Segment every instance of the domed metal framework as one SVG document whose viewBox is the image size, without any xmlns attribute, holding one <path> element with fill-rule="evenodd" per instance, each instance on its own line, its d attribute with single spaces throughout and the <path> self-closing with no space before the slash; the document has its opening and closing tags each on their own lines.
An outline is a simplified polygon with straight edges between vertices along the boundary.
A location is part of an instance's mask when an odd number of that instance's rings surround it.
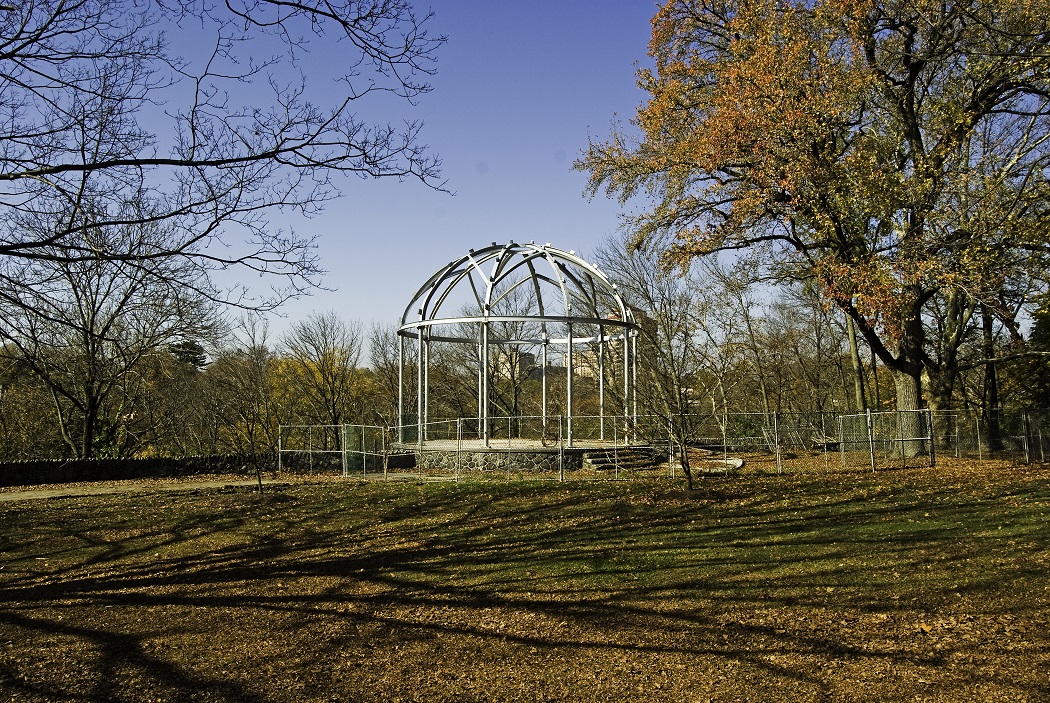
<svg viewBox="0 0 1050 703">
<path fill-rule="evenodd" d="M 590 373 L 598 380 L 598 400 L 602 436 L 605 431 L 606 365 L 609 357 L 623 363 L 622 384 L 623 415 L 631 427 L 636 413 L 635 383 L 637 375 L 635 347 L 638 327 L 633 314 L 609 279 L 596 267 L 572 252 L 546 245 L 509 243 L 473 250 L 438 270 L 418 291 L 404 312 L 398 332 L 400 341 L 399 412 L 404 419 L 406 340 L 415 340 L 418 442 L 425 442 L 429 410 L 429 366 L 431 345 L 437 342 L 477 345 L 478 373 L 477 413 L 479 437 L 489 447 L 490 403 L 488 383 L 493 351 L 505 347 L 540 349 L 542 356 L 542 418 L 544 429 L 548 423 L 548 353 L 564 353 L 566 439 L 572 447 L 574 357 L 582 353 L 598 367 Z"/>
</svg>

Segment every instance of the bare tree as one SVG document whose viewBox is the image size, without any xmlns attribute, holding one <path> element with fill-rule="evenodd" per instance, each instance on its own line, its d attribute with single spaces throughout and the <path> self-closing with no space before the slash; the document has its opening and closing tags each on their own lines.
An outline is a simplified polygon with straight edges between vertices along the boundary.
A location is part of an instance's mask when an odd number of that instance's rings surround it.
<svg viewBox="0 0 1050 703">
<path fill-rule="evenodd" d="M 388 426 L 401 426 L 402 419 L 398 418 L 399 392 L 404 393 L 404 407 L 411 409 L 416 408 L 416 368 L 414 359 L 404 359 L 404 379 L 399 379 L 401 362 L 396 324 L 387 325 L 373 324 L 370 335 L 369 362 L 376 391 L 373 407 L 376 414 L 382 423 Z"/>
<path fill-rule="evenodd" d="M 465 418 L 478 416 L 478 367 L 479 359 L 477 350 L 469 345 L 456 343 L 440 344 L 430 344 L 427 354 L 428 367 L 426 400 L 428 404 L 430 418 Z M 416 393 L 418 365 L 412 357 L 406 365 L 406 389 L 412 389 L 410 400 L 407 394 L 404 407 L 410 424 L 417 414 L 418 400 Z M 480 426 L 473 429 L 480 433 Z"/>
<path fill-rule="evenodd" d="M 16 349 L 4 349 L 0 354 L 0 460 L 13 461 L 37 458 L 59 458 L 67 456 L 68 452 L 55 431 L 53 404 L 46 387 L 18 355 Z"/>
<path fill-rule="evenodd" d="M 166 276 L 165 260 L 175 258 L 203 273 L 232 265 L 282 277 L 268 294 L 249 294 L 244 288 L 218 291 L 205 284 L 197 292 L 247 307 L 268 308 L 316 283 L 320 271 L 311 239 L 271 226 L 269 214 L 279 210 L 311 214 L 340 193 L 340 176 L 412 178 L 439 188 L 439 163 L 420 141 L 420 122 L 370 125 L 356 113 L 363 100 L 382 92 L 412 103 L 428 90 L 435 52 L 445 39 L 427 34 L 428 15 L 417 15 L 407 0 L 278 1 L 102 0 L 95 2 L 30 0 L 0 9 L 0 207 L 0 290 L 13 291 L 28 285 L 26 261 L 119 261 L 156 277 Z M 96 248 L 85 233 L 136 224 L 162 225 L 172 236 L 146 252 L 111 238 Z M 193 56 L 180 56 L 170 37 L 193 47 Z M 315 51 L 339 52 L 340 62 L 324 61 Z M 46 231 L 31 226 L 42 218 L 55 224 Z"/>
<path fill-rule="evenodd" d="M 187 456 L 200 455 L 214 452 L 212 446 L 201 443 L 202 429 L 212 418 L 208 410 L 214 396 L 206 385 L 202 367 L 206 365 L 204 360 L 199 367 L 180 353 L 172 353 L 172 348 L 180 349 L 189 342 L 182 341 L 151 353 L 144 361 L 141 372 L 145 392 L 130 429 L 138 435 L 140 450 L 158 456 Z"/>
<path fill-rule="evenodd" d="M 362 336 L 360 323 L 343 321 L 335 312 L 315 313 L 303 321 L 295 322 L 280 342 L 291 385 L 301 396 L 301 418 L 309 423 L 336 426 L 360 419 L 365 395 L 364 374 L 358 366 L 361 352 Z"/>
<path fill-rule="evenodd" d="M 126 456 L 139 442 L 129 430 L 135 422 L 138 401 L 149 391 L 142 369 L 151 354 L 187 337 L 201 337 L 212 333 L 215 306 L 186 282 L 194 280 L 195 268 L 167 259 L 158 278 L 130 262 L 79 258 L 65 259 L 55 254 L 32 263 L 32 284 L 0 293 L 0 333 L 19 360 L 45 383 L 53 399 L 61 435 L 75 457 L 90 458 L 103 452 Z M 160 224 L 132 225 L 80 231 L 85 247 L 121 248 L 131 252 L 147 252 L 166 241 L 169 234 Z"/>
<path fill-rule="evenodd" d="M 696 436 L 695 425 L 703 396 L 699 388 L 704 362 L 698 325 L 698 288 L 688 279 L 661 268 L 657 259 L 649 250 L 627 249 L 625 240 L 609 239 L 595 253 L 598 264 L 615 284 L 629 306 L 635 309 L 641 327 L 638 351 L 639 382 L 638 397 L 644 413 L 658 418 L 669 429 L 680 458 L 680 464 L 689 488 L 693 488 L 693 473 L 689 456 L 689 444 Z"/>
<path fill-rule="evenodd" d="M 531 374 L 536 364 L 534 347 L 522 344 L 520 340 L 541 338 L 540 324 L 525 319 L 540 314 L 536 299 L 531 289 L 520 286 L 507 286 L 506 288 L 496 287 L 493 292 L 493 303 L 491 311 L 495 315 L 518 319 L 501 321 L 489 324 L 488 336 L 490 341 L 489 349 L 487 389 L 495 416 L 503 415 L 508 418 L 516 418 L 526 414 L 526 406 L 539 410 L 539 398 L 529 399 L 527 391 Z M 475 368 L 480 368 L 479 349 L 473 345 L 460 345 L 472 355 Z M 493 416 L 490 420 L 490 433 L 497 433 L 497 422 Z M 474 324 L 473 338 L 481 340 L 480 326 Z M 508 433 L 513 435 L 521 431 L 508 426 Z M 480 314 L 479 310 L 469 314 Z"/>
<path fill-rule="evenodd" d="M 291 394 L 290 381 L 282 384 L 278 372 L 279 361 L 268 339 L 268 326 L 256 317 L 250 316 L 241 320 L 235 344 L 221 350 L 204 375 L 204 383 L 211 393 L 210 423 L 203 428 L 202 436 L 212 443 L 213 451 L 230 451 L 253 454 L 277 451 L 282 393 Z"/>
<path fill-rule="evenodd" d="M 847 382 L 845 335 L 834 323 L 830 306 L 823 304 L 817 290 L 811 285 L 804 282 L 780 285 L 775 288 L 777 296 L 768 307 L 767 326 L 770 332 L 763 355 L 780 359 L 778 374 L 780 381 L 777 394 L 776 410 L 789 412 L 824 411 L 846 403 L 845 390 Z"/>
</svg>

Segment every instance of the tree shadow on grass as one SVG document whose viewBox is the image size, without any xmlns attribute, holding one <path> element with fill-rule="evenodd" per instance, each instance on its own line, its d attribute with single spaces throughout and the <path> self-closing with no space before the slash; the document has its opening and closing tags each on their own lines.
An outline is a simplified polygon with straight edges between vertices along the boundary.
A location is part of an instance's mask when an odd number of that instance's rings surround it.
<svg viewBox="0 0 1050 703">
<path fill-rule="evenodd" d="M 589 488 L 495 486 L 428 488 L 406 486 L 265 496 L 207 494 L 165 499 L 98 499 L 20 513 L 44 536 L 34 549 L 11 542 L 0 575 L 0 636 L 38 647 L 40 662 L 73 657 L 81 670 L 66 682 L 35 673 L 30 661 L 9 660 L 0 689 L 46 700 L 131 700 L 146 692 L 168 700 L 266 701 L 306 696 L 315 688 L 361 693 L 385 656 L 388 667 L 458 667 L 464 655 L 503 656 L 512 653 L 534 664 L 550 653 L 562 662 L 581 657 L 595 666 L 628 660 L 684 662 L 690 668 L 662 692 L 697 675 L 695 668 L 731 666 L 784 689 L 825 696 L 837 683 L 818 663 L 836 661 L 860 668 L 881 664 L 913 677 L 947 674 L 959 654 L 980 655 L 978 644 L 943 640 L 934 648 L 913 621 L 953 601 L 957 591 L 918 570 L 936 559 L 939 577 L 986 544 L 959 532 L 959 516 L 972 531 L 1000 520 L 985 496 L 958 503 L 951 514 L 926 519 L 933 500 L 909 502 L 894 492 L 831 491 L 819 501 L 782 490 L 738 486 L 714 508 L 700 514 L 693 498 L 680 500 L 638 487 Z M 1035 697 L 1050 694 L 1042 679 L 976 671 L 950 674 L 958 691 L 982 684 Z M 1017 582 L 1039 578 L 1018 561 L 969 584 L 972 594 L 1000 594 L 1013 569 Z M 842 619 L 892 613 L 896 630 L 872 635 L 842 623 Z M 1035 667 L 1048 658 L 1046 631 L 1019 643 Z M 880 552 L 879 565 L 891 564 L 913 580 L 905 588 L 864 564 Z M 980 604 L 982 616 L 993 617 L 1017 603 L 998 600 Z M 368 662 L 349 676 L 345 661 Z M 1045 539 L 1030 549 L 1046 554 Z M 280 691 L 267 677 L 296 692 Z"/>
</svg>

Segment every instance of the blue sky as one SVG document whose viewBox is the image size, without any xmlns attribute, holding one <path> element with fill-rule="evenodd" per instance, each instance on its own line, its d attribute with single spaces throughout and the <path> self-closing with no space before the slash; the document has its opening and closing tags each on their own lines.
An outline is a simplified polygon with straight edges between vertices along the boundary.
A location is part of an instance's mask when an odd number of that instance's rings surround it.
<svg viewBox="0 0 1050 703">
<path fill-rule="evenodd" d="M 422 97 L 415 108 L 404 106 L 404 116 L 424 120 L 423 141 L 442 158 L 447 186 L 455 195 L 432 191 L 417 182 L 348 180 L 340 199 L 328 205 L 322 216 L 287 222 L 302 234 L 317 236 L 322 265 L 328 272 L 323 285 L 336 289 L 288 303 L 269 325 L 278 334 L 291 322 L 315 311 L 335 310 L 344 320 L 396 323 L 417 289 L 441 266 L 476 247 L 506 240 L 548 242 L 562 249 L 589 252 L 618 227 L 619 205 L 601 196 L 589 201 L 584 197 L 585 175 L 570 168 L 591 137 L 607 138 L 613 118 L 629 119 L 644 97 L 634 84 L 637 65 L 645 65 L 651 18 L 657 6 L 649 0 L 582 0 L 510 2 L 471 0 L 434 0 L 431 32 L 448 35 L 448 41 L 439 51 L 432 92 Z M 359 114 L 369 119 L 367 102 Z"/>
</svg>

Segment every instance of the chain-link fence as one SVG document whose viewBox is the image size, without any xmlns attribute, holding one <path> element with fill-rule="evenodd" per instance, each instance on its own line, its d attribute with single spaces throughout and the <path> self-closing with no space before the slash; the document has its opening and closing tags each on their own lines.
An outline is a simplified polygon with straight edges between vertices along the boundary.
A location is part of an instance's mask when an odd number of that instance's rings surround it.
<svg viewBox="0 0 1050 703">
<path fill-rule="evenodd" d="M 1044 428 L 1050 427 L 1050 412 L 1043 410 L 1003 411 L 995 414 L 980 414 L 963 411 L 932 412 L 933 433 L 936 452 L 944 456 L 982 460 L 989 459 L 1011 459 L 1028 463 L 1045 461 L 1050 455 L 1050 436 Z"/>
<path fill-rule="evenodd" d="M 406 465 L 405 452 L 394 451 L 396 429 L 375 426 L 355 425 L 282 425 L 279 432 L 278 470 L 296 473 L 336 473 L 346 476 L 380 474 Z"/>
<path fill-rule="evenodd" d="M 680 447 L 687 447 L 695 453 L 699 451 L 721 456 L 722 462 L 730 466 L 742 462 L 758 469 L 780 472 L 792 468 L 803 469 L 828 468 L 829 452 L 836 443 L 835 430 L 836 414 L 821 412 L 809 412 L 775 413 L 712 413 L 704 415 L 677 416 L 670 418 L 669 425 Z"/>
<path fill-rule="evenodd" d="M 1050 454 L 1050 435 L 1045 431 L 1050 413 L 1031 411 L 1005 412 L 991 418 L 962 411 L 935 412 L 921 410 L 848 414 L 826 412 L 718 413 L 670 416 L 582 417 L 536 416 L 490 418 L 485 427 L 471 417 L 391 428 L 356 425 L 334 426 L 281 426 L 279 460 L 280 470 L 340 473 L 346 476 L 459 479 L 471 475 L 526 476 L 556 480 L 680 475 L 685 461 L 695 473 L 735 471 L 743 467 L 755 472 L 872 471 L 935 466 L 938 461 L 1004 459 L 1026 462 L 1044 462 Z"/>
<path fill-rule="evenodd" d="M 345 459 L 343 429 L 343 425 L 283 425 L 279 428 L 278 441 L 278 471 L 287 471 L 295 473 L 345 473 Z"/>
<path fill-rule="evenodd" d="M 893 466 L 906 467 L 933 466 L 936 460 L 936 453 L 933 440 L 931 414 L 928 410 L 915 411 L 869 412 L 862 414 L 839 416 L 839 452 L 841 467 L 848 468 L 870 467 L 872 471 Z"/>
</svg>

